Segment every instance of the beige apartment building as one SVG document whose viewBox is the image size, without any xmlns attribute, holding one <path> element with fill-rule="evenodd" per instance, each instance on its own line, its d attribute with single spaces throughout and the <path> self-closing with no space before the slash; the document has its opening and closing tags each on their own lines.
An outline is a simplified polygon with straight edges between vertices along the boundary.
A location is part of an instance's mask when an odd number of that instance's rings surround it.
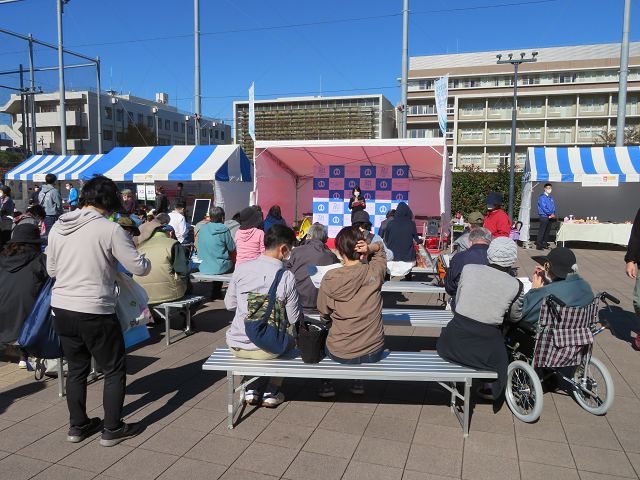
<svg viewBox="0 0 640 480">
<path fill-rule="evenodd" d="M 512 65 L 497 65 L 497 55 L 502 54 L 504 60 L 510 52 L 516 57 L 523 51 L 530 59 L 532 51 L 538 51 L 537 62 L 519 65 L 516 146 L 516 166 L 524 167 L 527 147 L 550 147 L 592 146 L 603 132 L 615 132 L 616 126 L 620 43 L 578 46 L 412 57 L 409 71 L 407 136 L 413 138 L 441 137 L 435 109 L 433 85 L 434 81 L 449 73 L 449 87 L 447 135 L 450 159 L 454 168 L 471 165 L 490 170 L 510 161 L 511 129 L 514 69 Z M 633 42 L 630 47 L 626 126 L 637 129 L 640 120 L 637 101 L 640 96 L 640 42 Z"/>
</svg>

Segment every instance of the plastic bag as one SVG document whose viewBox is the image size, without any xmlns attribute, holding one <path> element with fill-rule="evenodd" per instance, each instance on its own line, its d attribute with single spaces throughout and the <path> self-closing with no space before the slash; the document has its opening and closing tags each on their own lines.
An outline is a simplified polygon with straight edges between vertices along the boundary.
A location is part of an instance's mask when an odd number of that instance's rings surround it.
<svg viewBox="0 0 640 480">
<path fill-rule="evenodd" d="M 145 290 L 132 279 L 128 275 L 118 272 L 116 278 L 116 282 L 119 291 L 115 308 L 117 316 L 121 324 L 123 333 L 136 326 L 145 325 L 149 323 L 153 323 L 153 318 L 148 306 L 148 296 Z"/>
<path fill-rule="evenodd" d="M 42 289 L 32 311 L 25 321 L 21 334 L 18 341 L 19 345 L 28 351 L 30 355 L 40 359 L 56 359 L 64 356 L 59 337 L 53 329 L 52 323 L 51 298 L 53 283 L 53 279 L 49 278 Z"/>
</svg>

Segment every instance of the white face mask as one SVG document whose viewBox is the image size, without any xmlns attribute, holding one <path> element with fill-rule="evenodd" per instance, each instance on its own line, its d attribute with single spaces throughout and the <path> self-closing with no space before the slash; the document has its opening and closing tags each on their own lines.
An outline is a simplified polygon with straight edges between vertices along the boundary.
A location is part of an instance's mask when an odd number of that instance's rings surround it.
<svg viewBox="0 0 640 480">
<path fill-rule="evenodd" d="M 552 189 L 546 189 L 545 191 L 547 195 L 550 195 L 552 193 Z"/>
<path fill-rule="evenodd" d="M 354 197 L 358 198 L 360 194 L 358 191 L 355 191 L 354 193 Z"/>
<path fill-rule="evenodd" d="M 70 186 L 66 186 L 66 189 L 69 190 L 72 188 Z"/>
<path fill-rule="evenodd" d="M 287 255 L 289 255 L 285 257 L 285 253 L 283 251 L 283 261 L 286 260 L 288 261 L 290 259 L 291 251 L 290 249 L 287 249 Z"/>
<path fill-rule="evenodd" d="M 495 207 L 495 205 L 493 204 L 487 204 L 487 209 L 489 210 L 493 210 Z"/>
</svg>

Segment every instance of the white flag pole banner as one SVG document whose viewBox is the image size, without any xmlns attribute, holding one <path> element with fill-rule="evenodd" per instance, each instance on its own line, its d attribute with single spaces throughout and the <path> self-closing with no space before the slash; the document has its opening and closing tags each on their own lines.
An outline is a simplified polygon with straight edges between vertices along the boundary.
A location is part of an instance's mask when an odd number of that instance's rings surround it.
<svg viewBox="0 0 640 480">
<path fill-rule="evenodd" d="M 447 117 L 448 82 L 448 74 L 443 77 L 435 81 L 434 86 L 436 107 L 439 125 L 444 137 L 446 137 Z"/>
<path fill-rule="evenodd" d="M 249 90 L 249 132 L 251 137 L 254 142 L 256 141 L 255 130 L 255 125 L 254 94 L 254 84 L 253 82 Z"/>
</svg>

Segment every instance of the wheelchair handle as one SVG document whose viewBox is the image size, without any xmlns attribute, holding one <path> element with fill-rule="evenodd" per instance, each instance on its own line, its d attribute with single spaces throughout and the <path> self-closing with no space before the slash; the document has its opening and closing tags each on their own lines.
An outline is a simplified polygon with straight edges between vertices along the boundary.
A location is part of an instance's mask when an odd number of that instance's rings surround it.
<svg viewBox="0 0 640 480">
<path fill-rule="evenodd" d="M 562 307 L 566 307 L 566 303 L 561 300 L 554 295 L 552 294 L 551 293 L 548 297 L 548 302 L 552 302 Z"/>
<path fill-rule="evenodd" d="M 620 304 L 620 300 L 619 300 L 606 292 L 601 292 L 599 295 L 601 299 L 606 300 L 604 299 L 609 300 L 614 303 L 616 304 Z"/>
</svg>

